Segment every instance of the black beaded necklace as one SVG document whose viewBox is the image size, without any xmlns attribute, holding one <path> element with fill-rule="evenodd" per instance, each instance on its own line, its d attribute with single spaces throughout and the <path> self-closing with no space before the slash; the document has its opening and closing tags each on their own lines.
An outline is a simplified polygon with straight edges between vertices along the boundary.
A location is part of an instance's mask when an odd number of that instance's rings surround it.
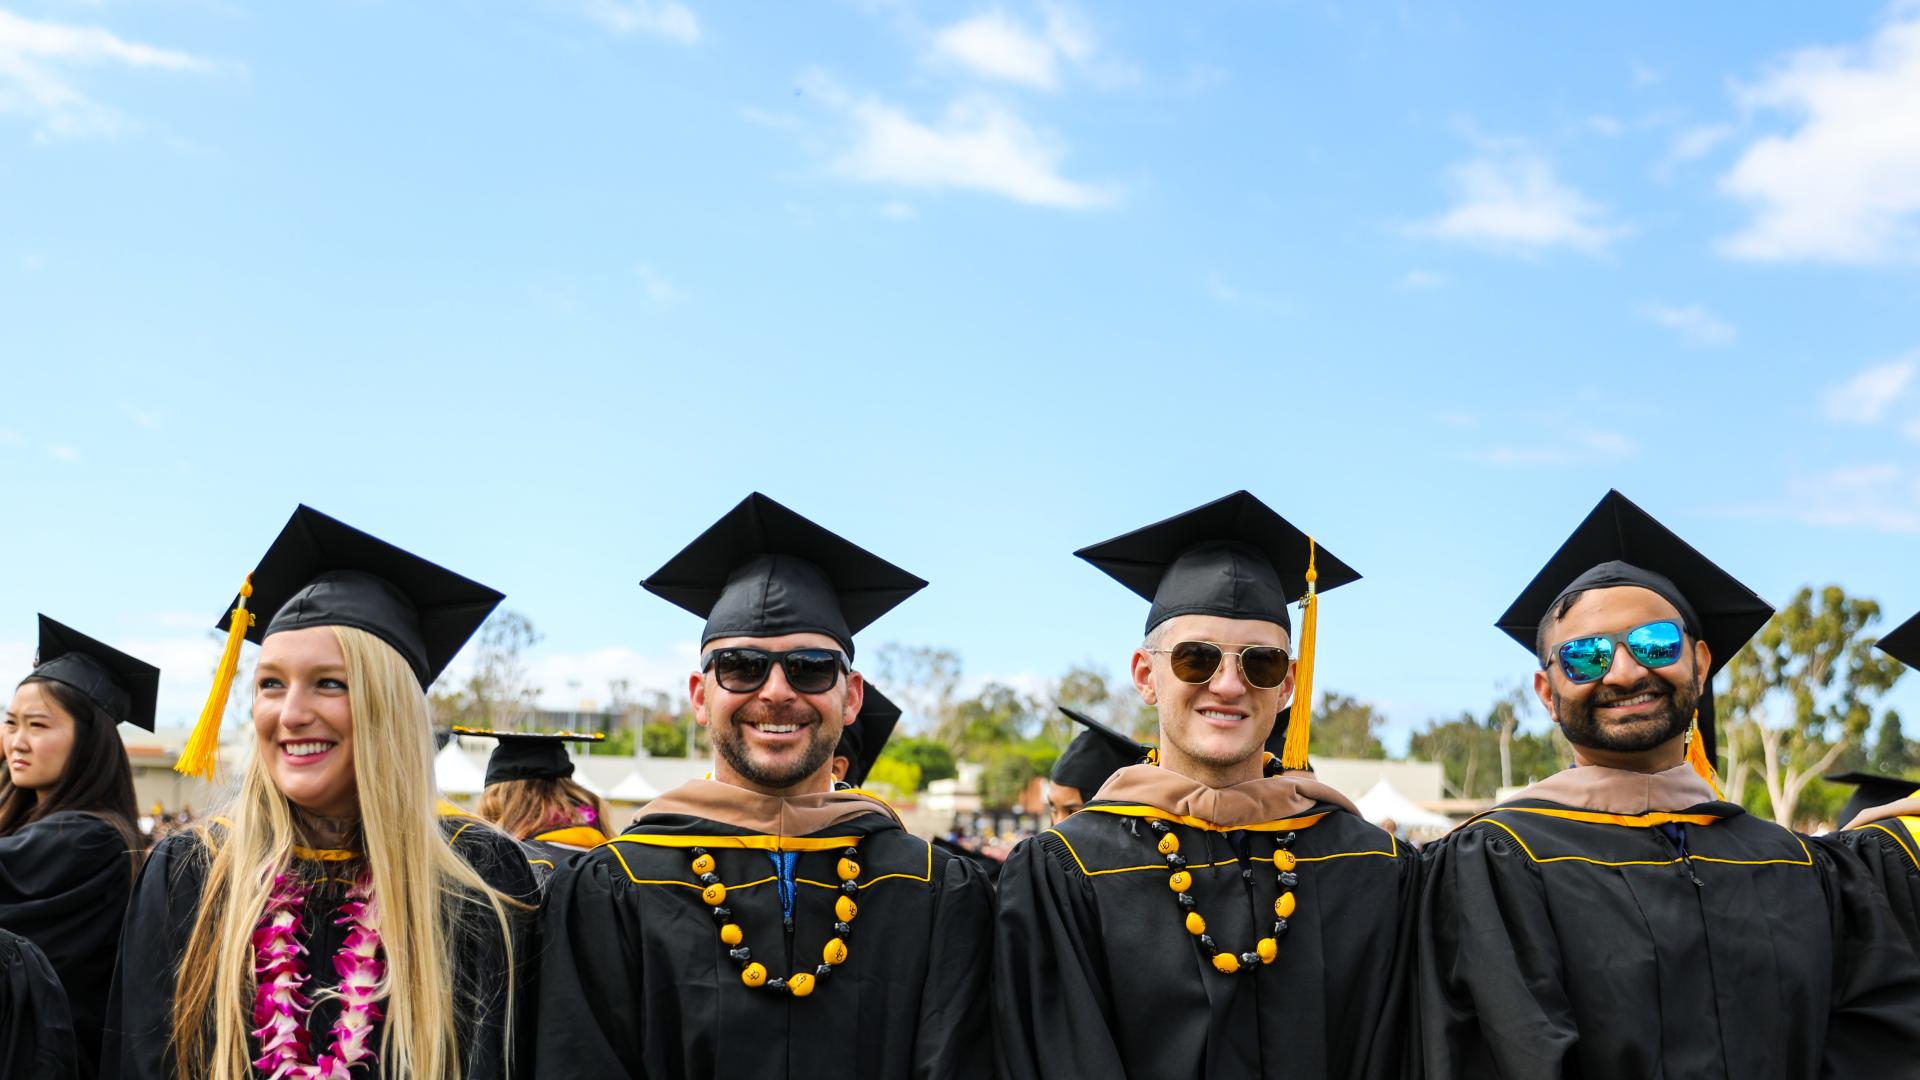
<svg viewBox="0 0 1920 1080">
<path fill-rule="evenodd" d="M 842 850 L 835 867 L 841 895 L 835 898 L 834 937 L 822 948 L 822 962 L 812 972 L 798 971 L 784 978 L 770 977 L 766 966 L 753 960 L 751 951 L 744 941 L 744 932 L 725 903 L 727 888 L 717 876 L 715 859 L 705 848 L 693 847 L 691 869 L 702 887 L 701 900 L 709 906 L 719 929 L 719 938 L 728 948 L 728 955 L 739 965 L 741 982 L 749 988 L 787 991 L 795 997 L 807 997 L 849 956 L 845 938 L 850 936 L 852 922 L 859 912 L 854 898 L 859 888 L 858 840 Z"/>
<path fill-rule="evenodd" d="M 1297 834 L 1290 831 L 1276 838 L 1275 864 L 1280 892 L 1274 903 L 1275 920 L 1270 935 L 1259 940 L 1252 951 L 1241 953 L 1221 950 L 1210 934 L 1190 892 L 1193 880 L 1186 858 L 1179 853 L 1180 841 L 1165 821 L 1149 818 L 1149 828 L 1157 836 L 1156 849 L 1165 859 L 1171 871 L 1169 885 L 1184 916 L 1185 928 L 1207 954 L 1215 970 L 1228 975 L 1256 970 L 1259 966 L 1272 963 L 1277 955 L 1278 938 L 1285 933 L 1296 907 L 1296 900 L 1291 890 L 1298 884 L 1297 859 L 1289 849 Z M 1254 880 L 1254 870 L 1244 867 L 1240 873 L 1250 886 Z"/>
</svg>

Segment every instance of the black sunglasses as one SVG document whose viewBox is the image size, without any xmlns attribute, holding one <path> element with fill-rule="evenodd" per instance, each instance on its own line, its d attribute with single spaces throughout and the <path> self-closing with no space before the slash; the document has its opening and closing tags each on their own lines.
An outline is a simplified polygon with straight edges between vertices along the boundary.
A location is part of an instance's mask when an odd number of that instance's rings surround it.
<svg viewBox="0 0 1920 1080">
<path fill-rule="evenodd" d="M 702 656 L 701 671 L 712 670 L 720 686 L 729 692 L 750 693 L 759 690 L 766 682 L 776 662 L 783 668 L 788 685 L 797 693 L 808 694 L 821 693 L 833 688 L 843 672 L 850 670 L 850 661 L 846 654 L 837 650 L 821 648 L 804 648 L 777 652 L 751 647 L 713 649 Z"/>
</svg>

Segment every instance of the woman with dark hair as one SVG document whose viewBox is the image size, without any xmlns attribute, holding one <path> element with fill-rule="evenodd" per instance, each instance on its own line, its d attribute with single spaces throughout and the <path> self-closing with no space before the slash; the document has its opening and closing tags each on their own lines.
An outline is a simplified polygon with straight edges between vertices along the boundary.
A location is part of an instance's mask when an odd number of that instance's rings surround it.
<svg viewBox="0 0 1920 1080">
<path fill-rule="evenodd" d="M 0 928 L 28 939 L 44 953 L 65 989 L 72 1018 L 82 1079 L 96 1076 L 103 1016 L 125 910 L 142 852 L 130 766 L 116 727 L 122 721 L 152 730 L 159 670 L 41 615 L 38 665 L 18 686 L 0 719 L 0 753 L 7 767 L 0 779 Z"/>
</svg>

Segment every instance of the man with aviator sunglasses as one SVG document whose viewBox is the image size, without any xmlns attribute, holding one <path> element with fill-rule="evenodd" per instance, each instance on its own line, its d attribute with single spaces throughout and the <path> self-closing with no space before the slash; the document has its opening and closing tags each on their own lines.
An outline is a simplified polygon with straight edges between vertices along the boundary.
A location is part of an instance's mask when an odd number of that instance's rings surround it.
<svg viewBox="0 0 1920 1080">
<path fill-rule="evenodd" d="M 543 909 L 542 991 L 533 1075 L 544 1080 L 602 1077 L 975 1078 L 992 1072 L 991 1023 L 985 995 L 992 928 L 991 888 L 980 868 L 907 833 L 892 808 L 865 792 L 833 787 L 833 754 L 843 734 L 865 726 L 866 684 L 854 666 L 854 635 L 926 583 L 756 492 L 645 580 L 646 589 L 705 619 L 699 669 L 689 676 L 690 701 L 714 748 L 712 778 L 685 783 L 651 802 L 620 836 L 558 869 Z"/>
<path fill-rule="evenodd" d="M 1607 493 L 1497 623 L 1535 657 L 1535 691 L 1572 748 L 1576 766 L 1538 781 L 1425 850 L 1426 876 L 1420 912 L 1419 1012 L 1426 1076 L 1505 1080 L 1583 1076 L 1759 1077 L 1914 1076 L 1920 1035 L 1920 968 L 1861 867 L 1720 797 L 1713 768 L 1712 676 L 1771 616 L 1770 606 L 1616 491 Z"/>
<path fill-rule="evenodd" d="M 1412 910 L 1418 864 L 1392 837 L 1364 821 L 1347 798 L 1305 772 L 1316 595 L 1357 579 L 1356 573 L 1245 491 L 1076 553 L 1151 602 L 1144 641 L 1130 659 L 1136 690 L 1160 715 L 1158 756 L 1113 771 L 1077 812 L 1016 848 L 1001 873 L 994 1002 L 1003 1076 L 1012 1080 L 1066 1077 L 1192 1078 L 1197 1076 L 1343 1078 L 1398 1076 L 1408 1027 L 1406 917 Z M 1271 760 L 1264 745 L 1277 721 L 1288 724 L 1282 761 Z M 1297 644 L 1287 605 L 1295 597 L 1304 605 Z"/>
</svg>

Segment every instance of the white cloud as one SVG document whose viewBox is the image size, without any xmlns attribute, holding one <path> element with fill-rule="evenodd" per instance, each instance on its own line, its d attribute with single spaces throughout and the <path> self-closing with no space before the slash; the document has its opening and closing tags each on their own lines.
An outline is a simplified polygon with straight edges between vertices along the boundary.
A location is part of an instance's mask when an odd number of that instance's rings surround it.
<svg viewBox="0 0 1920 1080">
<path fill-rule="evenodd" d="M 1436 422 L 1445 426 L 1463 430 L 1475 428 L 1479 425 L 1479 417 L 1474 413 L 1462 411 L 1444 411 L 1433 414 L 1433 418 Z"/>
<path fill-rule="evenodd" d="M 1609 138 L 1617 137 L 1625 132 L 1625 125 L 1618 118 L 1603 114 L 1597 114 L 1588 117 L 1586 123 L 1590 130 L 1599 135 Z"/>
<path fill-rule="evenodd" d="M 1510 467 L 1547 467 L 1620 460 L 1637 456 L 1640 448 L 1630 436 L 1620 432 L 1602 429 L 1573 429 L 1560 434 L 1554 441 L 1530 445 L 1503 444 L 1468 454 L 1469 458 L 1486 464 Z"/>
<path fill-rule="evenodd" d="M 643 262 L 635 264 L 635 272 L 648 299 L 654 303 L 663 306 L 678 303 L 686 298 L 685 292 L 676 286 L 651 264 Z"/>
<path fill-rule="evenodd" d="M 1447 284 L 1449 279 L 1436 272 L 1416 268 L 1407 272 L 1398 282 L 1400 288 L 1412 291 L 1428 291 L 1439 288 Z"/>
<path fill-rule="evenodd" d="M 1889 362 L 1865 369 L 1844 382 L 1827 390 L 1822 396 L 1821 409 L 1825 417 L 1839 422 L 1866 425 L 1876 424 L 1884 417 L 1888 410 L 1905 392 L 1920 365 L 1920 350 Z"/>
<path fill-rule="evenodd" d="M 1079 210 L 1109 207 L 1120 201 L 1119 193 L 1111 188 L 1069 179 L 1060 172 L 1067 150 L 1055 134 L 1032 125 L 1014 109 L 990 97 L 971 95 L 952 102 L 938 118 L 923 122 L 896 105 L 871 97 L 859 98 L 841 91 L 824 77 L 809 79 L 816 98 L 845 113 L 853 125 L 852 144 L 832 161 L 831 168 L 836 174 L 859 182 L 930 190 L 957 189 L 985 192 L 1033 205 Z"/>
<path fill-rule="evenodd" d="M 1653 322 L 1672 331 L 1690 344 L 1698 346 L 1721 346 L 1730 344 L 1737 338 L 1737 330 L 1701 305 L 1672 306 L 1659 304 L 1647 304 L 1642 309 L 1642 313 Z"/>
<path fill-rule="evenodd" d="M 1674 162 L 1691 161 L 1703 157 L 1735 134 L 1735 129 L 1729 125 L 1702 125 L 1684 129 L 1675 135 L 1669 147 L 1669 159 Z"/>
<path fill-rule="evenodd" d="M 983 78 L 1000 80 L 1042 89 L 1055 89 L 1058 83 L 1057 62 L 1058 54 L 1052 41 L 1018 22 L 1004 12 L 993 11 L 971 17 L 946 27 L 934 34 L 934 49 L 937 57 L 962 67 Z"/>
<path fill-rule="evenodd" d="M 1637 88 L 1644 88 L 1660 83 L 1663 77 L 1659 71 L 1647 65 L 1637 62 L 1631 62 L 1629 66 L 1629 72 L 1632 85 Z"/>
<path fill-rule="evenodd" d="M 879 209 L 879 213 L 888 220 L 903 221 L 911 220 L 917 217 L 917 210 L 912 204 L 900 201 L 890 201 L 883 204 Z"/>
<path fill-rule="evenodd" d="M 1414 226 L 1414 232 L 1512 254 L 1529 254 L 1562 247 L 1590 254 L 1601 253 L 1627 230 L 1608 221 L 1605 208 L 1556 178 L 1551 162 L 1533 151 L 1515 148 L 1492 153 L 1452 166 L 1448 177 L 1457 197 L 1455 205 L 1440 216 Z"/>
<path fill-rule="evenodd" d="M 687 677 L 698 667 L 698 650 L 689 644 L 662 654 L 646 654 L 624 647 L 609 647 L 582 653 L 541 653 L 530 657 L 528 666 L 533 683 L 541 689 L 540 704 L 549 708 L 577 708 L 588 702 L 601 708 L 609 702 L 609 684 L 614 680 L 628 680 L 632 694 L 656 690 L 674 695 L 676 700 L 685 694 Z"/>
<path fill-rule="evenodd" d="M 1920 478 L 1896 463 L 1875 463 L 1841 467 L 1792 478 L 1789 482 L 1788 498 L 1780 509 L 1784 516 L 1812 525 L 1905 534 L 1920 533 Z"/>
<path fill-rule="evenodd" d="M 46 449 L 49 455 L 56 460 L 67 463 L 74 463 L 80 461 L 80 455 L 76 449 L 70 446 L 62 444 L 49 444 Z"/>
<path fill-rule="evenodd" d="M 1044 4 L 1041 25 L 1030 25 L 999 9 L 978 13 L 935 31 L 930 49 L 935 60 L 981 79 L 1049 91 L 1058 89 L 1069 66 L 1105 88 L 1135 82 L 1139 76 L 1130 66 L 1103 53 L 1093 27 L 1079 12 L 1061 3 Z"/>
<path fill-rule="evenodd" d="M 37 138 L 113 135 L 124 127 L 124 122 L 116 111 L 91 100 L 72 83 L 71 69 L 106 65 L 172 72 L 206 70 L 208 63 L 186 53 L 128 41 L 102 28 L 34 20 L 0 9 L 0 112 L 27 116 L 38 124 Z"/>
<path fill-rule="evenodd" d="M 20 444 L 23 440 L 23 436 L 17 431 L 9 429 L 0 429 L 0 444 Z"/>
<path fill-rule="evenodd" d="M 127 417 L 140 427 L 151 429 L 158 428 L 164 420 L 164 413 L 158 410 L 141 408 L 131 404 L 123 402 L 120 409 Z"/>
<path fill-rule="evenodd" d="M 1743 229 L 1723 241 L 1722 250 L 1733 257 L 1758 260 L 1810 260 L 1853 264 L 1920 263 L 1920 5 L 1905 3 L 1861 46 L 1806 49 L 1793 54 L 1756 84 L 1739 88 L 1737 95 L 1743 106 L 1786 113 L 1797 123 L 1788 133 L 1763 136 L 1749 145 L 1721 182 L 1722 191 L 1752 207 L 1753 217 Z"/>
<path fill-rule="evenodd" d="M 611 32 L 622 35 L 640 33 L 688 45 L 696 44 L 701 38 L 700 24 L 694 12 L 684 4 L 668 0 L 582 0 L 580 10 L 588 18 Z"/>
</svg>

